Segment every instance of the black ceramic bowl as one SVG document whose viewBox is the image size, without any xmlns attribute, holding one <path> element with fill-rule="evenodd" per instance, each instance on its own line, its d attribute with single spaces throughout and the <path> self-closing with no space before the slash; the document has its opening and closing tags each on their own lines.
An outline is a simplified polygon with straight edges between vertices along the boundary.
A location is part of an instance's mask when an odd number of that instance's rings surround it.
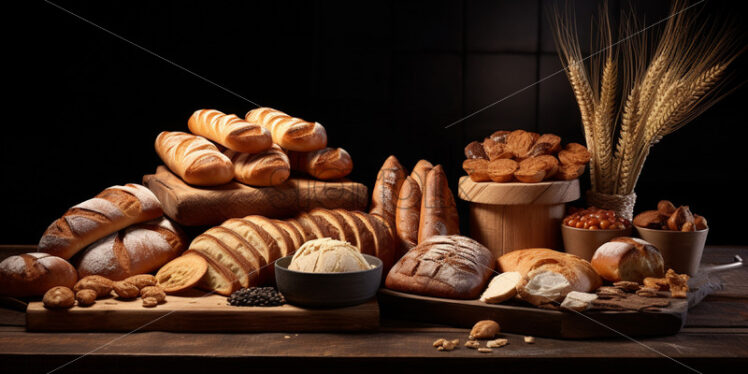
<svg viewBox="0 0 748 374">
<path fill-rule="evenodd" d="M 275 276 L 278 289 L 290 304 L 301 306 L 325 308 L 348 306 L 362 304 L 375 296 L 379 287 L 382 277 L 382 261 L 374 256 L 363 254 L 367 262 L 375 267 L 368 270 L 338 273 L 313 273 L 288 270 L 292 256 L 283 257 L 275 262 Z"/>
</svg>

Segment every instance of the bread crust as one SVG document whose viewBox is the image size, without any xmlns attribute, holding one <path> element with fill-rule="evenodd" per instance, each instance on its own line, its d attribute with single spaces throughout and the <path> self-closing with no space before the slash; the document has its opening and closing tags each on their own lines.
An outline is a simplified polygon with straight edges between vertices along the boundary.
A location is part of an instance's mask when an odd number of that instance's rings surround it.
<svg viewBox="0 0 748 374">
<path fill-rule="evenodd" d="M 336 209 L 335 211 L 343 217 L 354 230 L 354 234 L 357 238 L 358 246 L 359 250 L 362 254 L 366 254 L 376 256 L 376 245 L 373 232 L 369 230 L 363 220 L 357 215 L 350 211 L 342 209 Z"/>
<path fill-rule="evenodd" d="M 252 123 L 257 123 L 267 129 L 271 134 L 273 142 L 288 150 L 304 152 L 308 152 L 318 150 L 326 147 L 327 143 L 327 135 L 324 127 L 320 123 L 307 121 L 294 117 L 290 116 L 278 110 L 266 107 L 262 107 L 251 110 L 245 116 L 246 121 Z"/>
<path fill-rule="evenodd" d="M 405 253 L 418 244 L 418 235 L 420 220 L 421 200 L 422 196 L 420 188 L 418 184 L 412 176 L 408 176 L 402 186 L 400 192 L 397 203 L 396 220 L 396 230 L 401 245 L 399 246 L 400 250 L 394 257 L 399 258 Z"/>
<path fill-rule="evenodd" d="M 169 169 L 179 176 L 187 183 L 202 186 L 211 186 L 229 183 L 234 176 L 233 166 L 231 160 L 223 154 L 219 150 L 213 143 L 202 137 L 182 132 L 173 132 L 163 131 L 157 137 L 155 143 L 156 152 Z"/>
<path fill-rule="evenodd" d="M 412 171 L 410 176 L 413 178 L 418 185 L 421 192 L 425 183 L 426 179 L 428 173 L 433 167 L 432 163 L 424 159 L 422 159 L 417 162 Z"/>
<path fill-rule="evenodd" d="M 272 138 L 270 132 L 257 123 L 250 123 L 232 114 L 227 115 L 217 110 L 209 109 L 202 109 L 194 112 L 188 120 L 188 126 L 191 132 L 197 135 L 202 136 L 237 152 L 248 153 L 259 153 L 269 149 L 272 145 Z"/>
<path fill-rule="evenodd" d="M 234 177 L 238 182 L 253 186 L 275 186 L 281 184 L 287 180 L 290 175 L 290 162 L 289 158 L 277 144 L 273 144 L 271 148 L 263 152 L 255 154 L 239 153 L 228 149 L 223 152 L 233 163 Z"/>
<path fill-rule="evenodd" d="M 418 232 L 418 244 L 432 236 L 439 235 L 459 235 L 459 219 L 455 201 L 451 191 L 448 185 L 446 176 L 441 165 L 437 165 L 428 173 L 425 186 L 422 192 L 419 227 Z"/>
<path fill-rule="evenodd" d="M 0 263 L 0 295 L 15 297 L 23 297 L 42 296 L 50 289 L 57 286 L 62 286 L 72 289 L 78 279 L 76 269 L 63 258 L 40 252 L 35 252 L 7 257 Z"/>
<path fill-rule="evenodd" d="M 498 269 L 503 272 L 517 271 L 524 277 L 533 270 L 543 270 L 557 272 L 564 276 L 569 281 L 574 291 L 585 292 L 589 292 L 598 288 L 602 285 L 602 281 L 589 262 L 577 256 L 544 248 L 533 248 L 527 249 L 516 250 L 503 255 L 498 260 Z"/>
<path fill-rule="evenodd" d="M 322 180 L 331 180 L 343 178 L 349 174 L 353 168 L 353 162 L 351 157 L 347 151 L 342 148 L 327 148 L 310 152 L 297 152 L 289 151 L 288 154 L 290 161 L 291 169 L 303 172 L 308 174 L 315 178 Z"/>
<path fill-rule="evenodd" d="M 382 217 L 394 235 L 396 223 L 395 221 L 397 201 L 401 187 L 406 178 L 407 173 L 394 155 L 390 155 L 386 160 L 379 171 L 372 195 L 371 209 L 369 213 Z"/>
</svg>

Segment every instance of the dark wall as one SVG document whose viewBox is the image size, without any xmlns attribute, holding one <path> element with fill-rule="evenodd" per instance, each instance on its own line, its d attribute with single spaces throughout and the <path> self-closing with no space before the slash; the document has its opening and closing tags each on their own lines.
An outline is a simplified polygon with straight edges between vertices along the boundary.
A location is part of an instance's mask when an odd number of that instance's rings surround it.
<svg viewBox="0 0 748 374">
<path fill-rule="evenodd" d="M 563 72 L 449 128 L 445 127 L 483 107 L 558 71 L 560 66 L 545 13 L 548 1 L 380 1 L 122 2 L 53 2 L 255 103 L 325 124 L 331 145 L 345 147 L 355 159 L 353 179 L 372 186 L 379 166 L 389 154 L 395 154 L 408 169 L 421 157 L 444 165 L 455 189 L 465 144 L 499 129 L 523 129 L 560 134 L 565 142 L 582 140 L 579 114 Z M 3 140 L 4 243 L 36 243 L 46 226 L 68 208 L 111 185 L 138 181 L 160 163 L 151 144 L 161 130 L 186 130 L 187 117 L 198 108 L 214 108 L 241 116 L 254 105 L 51 5 L 36 1 L 20 27 L 9 31 L 11 58 L 19 69 L 7 72 L 25 80 L 14 96 L 32 107 L 27 111 L 15 111 L 13 129 Z M 639 196 L 637 211 L 649 208 L 665 197 L 709 218 L 711 243 L 745 244 L 739 210 L 746 207 L 745 192 L 744 107 L 746 92 L 744 87 L 692 123 L 653 148 L 636 191 Z M 668 2 L 634 1 L 648 21 L 664 18 Z M 577 1 L 577 14 L 584 34 L 597 1 Z M 708 1 L 705 12 L 742 14 L 723 2 Z M 744 59 L 735 64 L 739 75 L 745 68 Z M 613 0 L 610 7 L 616 11 L 622 4 Z"/>
</svg>

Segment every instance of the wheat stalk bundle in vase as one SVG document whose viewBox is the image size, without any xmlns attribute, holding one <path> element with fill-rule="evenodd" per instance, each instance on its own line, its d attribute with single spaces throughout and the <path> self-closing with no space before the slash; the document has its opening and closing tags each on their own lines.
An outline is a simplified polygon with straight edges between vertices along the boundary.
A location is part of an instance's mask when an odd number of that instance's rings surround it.
<svg viewBox="0 0 748 374">
<path fill-rule="evenodd" d="M 616 39 L 608 14 L 607 4 L 600 8 L 597 37 L 593 41 L 592 55 L 586 58 L 582 54 L 574 20 L 569 9 L 563 12 L 555 9 L 554 25 L 556 45 L 579 108 L 586 142 L 592 156 L 590 164 L 591 189 L 586 196 L 588 204 L 615 210 L 622 216 L 632 218 L 635 196 L 634 189 L 651 147 L 664 137 L 688 123 L 728 93 L 724 88 L 727 68 L 741 52 L 738 40 L 729 29 L 728 23 L 697 23 L 698 10 L 683 1 L 675 0 L 671 8 L 670 14 L 658 33 L 656 28 L 638 24 L 632 12 L 622 15 Z"/>
</svg>

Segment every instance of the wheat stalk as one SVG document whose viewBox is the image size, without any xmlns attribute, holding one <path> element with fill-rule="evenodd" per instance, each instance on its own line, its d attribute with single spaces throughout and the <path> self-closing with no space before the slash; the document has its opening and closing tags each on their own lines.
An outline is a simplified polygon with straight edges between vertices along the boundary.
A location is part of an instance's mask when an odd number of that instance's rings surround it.
<svg viewBox="0 0 748 374">
<path fill-rule="evenodd" d="M 598 102 L 595 111 L 594 131 L 595 139 L 595 148 L 594 152 L 596 156 L 597 166 L 599 171 L 600 185 L 601 190 L 605 191 L 609 190 L 609 186 L 612 182 L 612 141 L 615 116 L 614 106 L 617 88 L 617 62 L 610 56 L 607 57 L 603 70 L 600 91 L 598 98 Z"/>
<path fill-rule="evenodd" d="M 595 145 L 594 120 L 595 102 L 591 87 L 584 71 L 584 67 L 582 63 L 577 61 L 572 58 L 567 66 L 567 74 L 580 110 L 584 130 L 585 140 L 589 148 L 594 149 Z M 596 171 L 595 162 L 590 162 L 590 173 L 593 185 L 596 183 Z"/>
</svg>

